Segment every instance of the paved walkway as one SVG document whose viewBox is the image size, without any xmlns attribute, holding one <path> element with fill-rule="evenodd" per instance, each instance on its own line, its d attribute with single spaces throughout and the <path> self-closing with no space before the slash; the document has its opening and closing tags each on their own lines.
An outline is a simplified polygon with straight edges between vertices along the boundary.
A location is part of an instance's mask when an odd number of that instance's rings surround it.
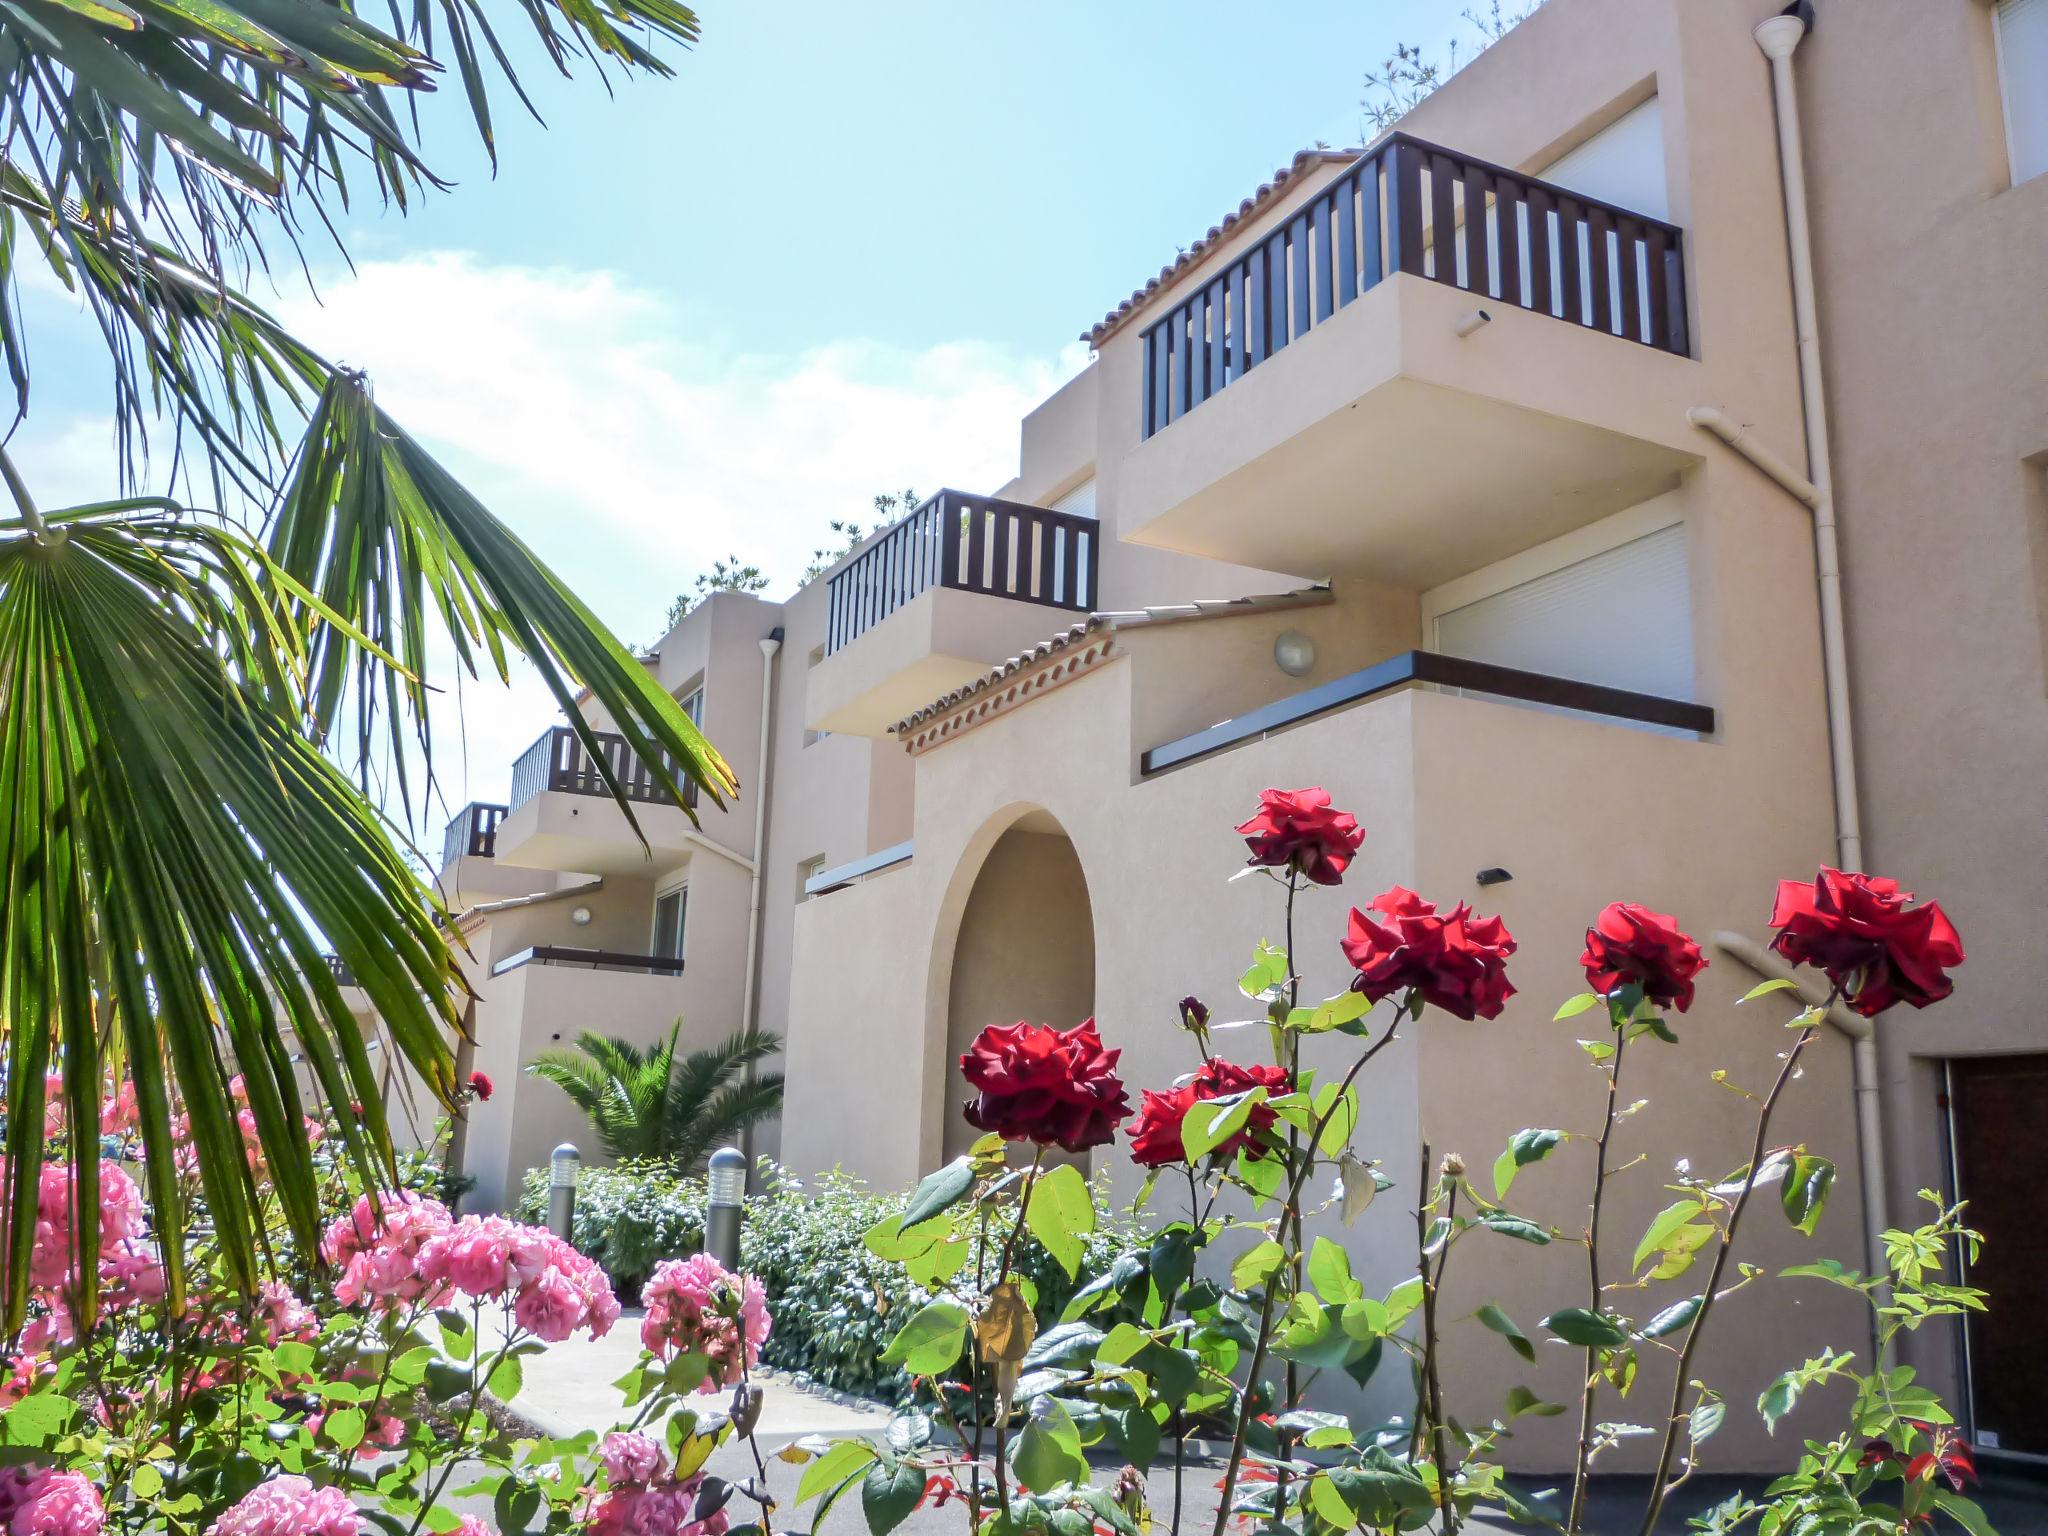
<svg viewBox="0 0 2048 1536">
<path fill-rule="evenodd" d="M 640 1313 L 634 1308 L 600 1341 L 581 1338 L 556 1345 L 524 1361 L 522 1389 L 511 1405 L 515 1412 L 548 1434 L 563 1438 L 593 1427 L 602 1431 L 632 1416 L 616 1383 L 638 1364 L 642 1351 L 639 1335 Z M 764 1371 L 756 1377 L 766 1392 L 759 1437 L 765 1450 L 772 1451 L 806 1435 L 879 1435 L 887 1426 L 889 1414 L 869 1407 L 836 1403 L 828 1397 L 799 1388 L 790 1378 Z M 702 1403 L 723 1409 L 724 1394 L 704 1394 Z"/>
</svg>

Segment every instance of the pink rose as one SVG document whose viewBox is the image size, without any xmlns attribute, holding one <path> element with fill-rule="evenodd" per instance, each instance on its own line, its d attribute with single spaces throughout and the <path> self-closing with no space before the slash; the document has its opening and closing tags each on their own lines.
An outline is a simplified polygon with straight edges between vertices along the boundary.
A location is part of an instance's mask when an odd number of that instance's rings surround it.
<svg viewBox="0 0 2048 1536">
<path fill-rule="evenodd" d="M 577 1289 L 561 1271 L 551 1266 L 531 1285 L 520 1291 L 514 1305 L 514 1318 L 519 1325 L 545 1342 L 555 1343 L 566 1340 L 582 1320 L 586 1305 Z"/>
<path fill-rule="evenodd" d="M 261 1484 L 219 1517 L 209 1529 L 208 1536 L 360 1536 L 362 1520 L 344 1492 L 337 1487 L 315 1487 L 307 1478 L 286 1474 Z"/>
<path fill-rule="evenodd" d="M 649 1436 L 636 1432 L 614 1432 L 606 1436 L 599 1449 L 599 1458 L 613 1487 L 650 1484 L 664 1475 L 667 1469 L 667 1460 L 661 1446 Z"/>
</svg>

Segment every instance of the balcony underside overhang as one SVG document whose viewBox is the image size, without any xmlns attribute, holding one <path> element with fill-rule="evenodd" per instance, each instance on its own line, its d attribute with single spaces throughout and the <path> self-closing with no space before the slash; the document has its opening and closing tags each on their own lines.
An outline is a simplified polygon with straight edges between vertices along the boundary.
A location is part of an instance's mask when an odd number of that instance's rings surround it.
<svg viewBox="0 0 2048 1536">
<path fill-rule="evenodd" d="M 603 875 L 664 876 L 681 867 L 692 855 L 691 824 L 685 812 L 673 805 L 637 803 L 632 807 L 639 835 L 616 802 L 602 796 L 558 791 L 543 791 L 510 811 L 497 832 L 497 862 L 502 866 Z"/>
<path fill-rule="evenodd" d="M 1424 589 L 1669 490 L 1699 457 L 1683 440 L 1694 362 L 1499 303 L 1485 306 L 1494 318 L 1469 337 L 1456 336 L 1457 320 L 1477 306 L 1472 295 L 1397 275 L 1140 445 L 1127 461 L 1117 500 L 1123 535 L 1134 542 L 1310 577 L 1361 576 Z"/>
<path fill-rule="evenodd" d="M 1085 617 L 1060 608 L 958 589 L 934 587 L 919 594 L 812 668 L 808 676 L 805 719 L 808 729 L 875 738 L 886 738 L 890 727 L 931 702 L 987 674 L 994 667 Z"/>
</svg>

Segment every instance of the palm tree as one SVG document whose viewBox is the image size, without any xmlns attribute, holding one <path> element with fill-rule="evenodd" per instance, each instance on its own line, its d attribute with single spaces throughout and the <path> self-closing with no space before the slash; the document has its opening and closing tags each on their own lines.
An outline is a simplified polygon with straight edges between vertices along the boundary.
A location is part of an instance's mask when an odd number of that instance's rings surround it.
<svg viewBox="0 0 2048 1536">
<path fill-rule="evenodd" d="M 0 1058 L 7 1127 L 0 1151 L 0 1337 L 18 1331 L 28 1294 L 48 1071 L 60 1069 L 80 1207 L 98 1204 L 97 1103 L 115 1069 L 134 1082 L 149 1197 L 177 1308 L 186 1295 L 172 1123 L 187 1115 L 206 1204 L 236 1285 L 249 1292 L 262 1274 L 256 1187 L 241 1148 L 228 1079 L 240 1073 L 279 1203 L 300 1252 L 313 1246 L 319 1217 L 291 1041 L 329 1103 L 361 1102 L 365 1119 L 341 1116 L 343 1143 L 367 1178 L 395 1173 L 370 1058 L 322 953 L 354 973 L 405 1059 L 448 1102 L 465 983 L 437 902 L 405 862 L 403 829 L 433 794 L 428 703 L 464 673 L 505 675 L 514 652 L 534 665 L 590 749 L 582 689 L 686 813 L 686 782 L 721 802 L 737 787 L 725 761 L 590 610 L 378 405 L 368 377 L 323 359 L 239 290 L 281 244 L 288 259 L 367 192 L 401 208 L 445 186 L 422 160 L 415 93 L 457 80 L 482 143 L 491 148 L 494 88 L 523 92 L 497 28 L 529 29 L 552 68 L 669 74 L 655 48 L 693 43 L 698 21 L 679 0 L 409 0 L 373 23 L 348 0 L 8 0 L 0 12 L 0 352 L 20 420 L 29 414 L 32 352 L 19 299 L 25 287 L 55 279 L 82 301 L 110 359 L 116 446 L 105 500 L 58 510 L 41 505 L 1 442 L 0 671 Z M 81 1324 L 96 1312 L 97 1223 L 78 1221 Z M 373 766 L 395 768 L 396 821 L 373 800 Z M 150 480 L 150 434 L 171 441 L 169 479 Z M 631 817 L 605 754 L 589 753 Z"/>
<path fill-rule="evenodd" d="M 645 1050 L 625 1040 L 584 1031 L 573 1049 L 542 1052 L 525 1070 L 559 1086 L 589 1118 L 608 1155 L 619 1161 L 657 1159 L 671 1162 L 686 1172 L 700 1169 L 713 1151 L 780 1108 L 784 1080 L 780 1074 L 754 1075 L 750 1067 L 780 1051 L 781 1041 L 775 1034 L 757 1030 L 740 1030 L 716 1046 L 678 1056 L 679 1019 L 664 1042 Z"/>
</svg>

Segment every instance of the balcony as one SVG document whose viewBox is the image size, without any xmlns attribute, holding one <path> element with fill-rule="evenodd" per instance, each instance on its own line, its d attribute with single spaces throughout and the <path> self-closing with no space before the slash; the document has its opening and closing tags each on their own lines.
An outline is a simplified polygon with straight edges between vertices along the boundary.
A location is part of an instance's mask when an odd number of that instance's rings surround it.
<svg viewBox="0 0 2048 1536">
<path fill-rule="evenodd" d="M 592 874 L 662 874 L 680 866 L 688 856 L 692 823 L 620 734 L 594 732 L 598 756 L 593 756 L 573 729 L 560 725 L 547 731 L 515 761 L 508 807 L 494 830 L 497 863 L 532 870 L 574 871 Z M 639 836 L 613 797 L 605 767 L 633 807 Z M 686 803 L 696 802 L 695 785 L 684 785 Z"/>
<path fill-rule="evenodd" d="M 447 869 L 463 858 L 491 859 L 495 857 L 496 831 L 507 810 L 507 806 L 480 802 L 470 802 L 450 821 L 444 833 L 442 868 Z"/>
<path fill-rule="evenodd" d="M 1279 225 L 1234 254 L 1125 347 L 1119 369 L 1138 393 L 1138 441 L 1120 467 L 1117 503 L 1124 538 L 1315 577 L 1358 574 L 1423 586 L 1536 543 L 1666 489 L 1692 461 L 1683 414 L 1694 392 L 1682 232 L 1674 226 L 1398 133 L 1309 193 Z"/>
<path fill-rule="evenodd" d="M 1096 603 L 1101 535 L 1095 520 L 947 489 L 885 531 L 829 579 L 826 656 L 809 676 L 805 724 L 815 730 L 877 736 L 918 707 L 979 675 L 1068 622 L 1060 615 L 1086 614 Z"/>
<path fill-rule="evenodd" d="M 1142 752 L 1141 771 L 1147 777 L 1194 762 L 1395 691 L 1416 687 L 1525 704 L 1614 723 L 1650 727 L 1665 733 L 1711 736 L 1716 728 L 1716 712 L 1709 706 L 1424 651 L 1409 651 Z"/>
</svg>

